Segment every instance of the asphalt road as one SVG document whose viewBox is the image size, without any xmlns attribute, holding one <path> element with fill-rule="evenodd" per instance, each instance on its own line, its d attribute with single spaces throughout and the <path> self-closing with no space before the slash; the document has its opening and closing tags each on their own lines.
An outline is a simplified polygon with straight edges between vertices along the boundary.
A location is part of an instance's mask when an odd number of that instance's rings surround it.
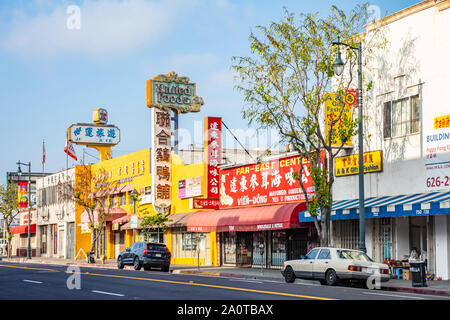
<svg viewBox="0 0 450 320">
<path fill-rule="evenodd" d="M 450 299 L 445 297 L 418 294 L 402 293 L 339 286 L 331 287 L 312 284 L 288 283 L 265 280 L 248 280 L 236 278 L 167 273 L 158 271 L 143 271 L 106 269 L 87 267 L 80 267 L 70 270 L 65 266 L 34 264 L 19 264 L 0 262 L 0 300 L 216 300 L 220 301 L 231 300 L 336 300 L 405 300 L 412 301 Z"/>
</svg>

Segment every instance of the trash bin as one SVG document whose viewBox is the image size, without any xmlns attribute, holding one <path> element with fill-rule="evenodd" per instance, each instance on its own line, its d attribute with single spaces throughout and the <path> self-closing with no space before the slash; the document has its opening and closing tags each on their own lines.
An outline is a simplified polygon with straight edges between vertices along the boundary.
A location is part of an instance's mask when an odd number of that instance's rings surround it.
<svg viewBox="0 0 450 320">
<path fill-rule="evenodd" d="M 412 277 L 412 286 L 415 287 L 426 287 L 426 263 L 424 262 L 410 262 L 410 270 Z"/>
<path fill-rule="evenodd" d="M 94 252 L 87 252 L 87 262 L 89 263 L 93 263 L 91 264 L 95 263 Z"/>
</svg>

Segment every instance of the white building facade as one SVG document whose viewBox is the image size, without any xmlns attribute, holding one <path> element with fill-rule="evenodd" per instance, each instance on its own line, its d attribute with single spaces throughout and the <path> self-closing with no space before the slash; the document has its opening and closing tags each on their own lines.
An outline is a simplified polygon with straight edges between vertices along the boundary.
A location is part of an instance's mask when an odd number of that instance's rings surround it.
<svg viewBox="0 0 450 320">
<path fill-rule="evenodd" d="M 382 150 L 382 171 L 364 174 L 364 189 L 366 224 L 366 252 L 377 261 L 404 260 L 414 247 L 428 261 L 428 271 L 445 280 L 449 280 L 450 274 L 450 92 L 448 88 L 450 81 L 450 60 L 447 55 L 450 50 L 450 38 L 447 33 L 450 28 L 450 0 L 426 0 L 386 17 L 385 35 L 387 42 L 386 48 L 375 53 L 376 58 L 368 65 L 363 65 L 364 89 L 371 80 L 374 86 L 368 91 L 364 90 L 363 108 L 364 120 L 364 152 Z M 333 246 L 339 246 L 357 248 L 359 240 L 359 191 L 358 174 L 336 177 L 333 187 L 333 204 L 331 234 Z M 342 152 L 342 156 L 358 154 L 358 136 L 353 138 L 353 148 Z M 310 216 L 300 213 L 300 221 L 312 221 Z M 351 88 L 358 88 L 356 74 Z"/>
<path fill-rule="evenodd" d="M 45 257 L 72 259 L 74 258 L 75 239 L 75 204 L 73 200 L 65 200 L 63 192 L 69 193 L 70 188 L 65 189 L 65 184 L 70 184 L 73 186 L 75 179 L 75 169 L 71 168 L 48 176 L 37 180 L 37 240 L 39 251 L 39 255 Z"/>
</svg>

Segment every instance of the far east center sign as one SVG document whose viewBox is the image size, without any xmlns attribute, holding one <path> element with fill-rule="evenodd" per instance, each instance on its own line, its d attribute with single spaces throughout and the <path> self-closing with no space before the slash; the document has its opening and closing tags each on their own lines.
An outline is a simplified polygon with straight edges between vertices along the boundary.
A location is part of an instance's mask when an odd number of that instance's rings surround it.
<svg viewBox="0 0 450 320">
<path fill-rule="evenodd" d="M 255 164 L 231 168 L 220 169 L 221 182 L 220 185 L 220 208 L 232 208 L 296 202 L 301 202 L 306 199 L 299 180 L 294 175 L 295 172 L 299 173 L 301 166 L 303 166 L 303 172 L 301 178 L 304 186 L 307 192 L 308 198 L 312 197 L 315 193 L 314 183 L 311 176 L 311 167 L 309 162 L 305 159 L 301 159 L 300 156 L 293 156 Z M 325 164 L 325 154 L 321 153 L 321 160 L 322 168 Z"/>
</svg>

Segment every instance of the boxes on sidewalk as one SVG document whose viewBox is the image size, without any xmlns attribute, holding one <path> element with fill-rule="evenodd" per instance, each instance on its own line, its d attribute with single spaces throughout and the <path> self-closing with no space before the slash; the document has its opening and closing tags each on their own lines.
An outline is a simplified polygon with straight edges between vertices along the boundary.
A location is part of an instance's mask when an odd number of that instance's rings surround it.
<svg viewBox="0 0 450 320">
<path fill-rule="evenodd" d="M 404 269 L 403 272 L 403 280 L 411 280 L 411 273 L 409 269 Z"/>
</svg>

